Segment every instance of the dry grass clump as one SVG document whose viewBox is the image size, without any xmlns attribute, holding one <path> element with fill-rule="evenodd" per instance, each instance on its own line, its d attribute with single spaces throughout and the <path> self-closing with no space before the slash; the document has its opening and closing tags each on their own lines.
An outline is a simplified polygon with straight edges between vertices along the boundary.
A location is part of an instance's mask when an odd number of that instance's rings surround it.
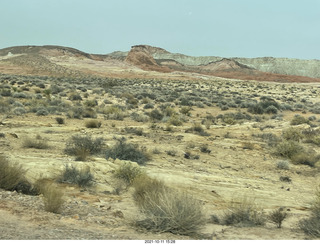
<svg viewBox="0 0 320 244">
<path fill-rule="evenodd" d="M 298 142 L 303 138 L 303 136 L 300 130 L 296 128 L 291 127 L 287 129 L 282 132 L 282 137 L 286 140 L 290 140 Z"/>
<path fill-rule="evenodd" d="M 100 128 L 101 126 L 101 122 L 97 120 L 89 120 L 85 122 L 85 127 L 88 128 Z"/>
<path fill-rule="evenodd" d="M 0 155 L 0 188 L 7 190 L 13 190 L 18 184 L 24 180 L 24 175 L 26 171 L 22 169 L 21 165 L 15 164 L 10 164 L 8 160 L 4 157 Z"/>
<path fill-rule="evenodd" d="M 309 122 L 309 120 L 300 115 L 295 115 L 295 117 L 291 120 L 290 124 L 293 125 L 298 125 L 306 123 L 308 124 Z"/>
<path fill-rule="evenodd" d="M 75 135 L 70 138 L 66 144 L 66 148 L 65 148 L 64 152 L 69 155 L 74 155 L 76 156 L 78 160 L 82 160 L 86 158 L 89 154 L 90 155 L 101 153 L 104 142 L 103 138 L 98 138 L 94 139 L 89 135 Z"/>
<path fill-rule="evenodd" d="M 312 205 L 311 211 L 311 215 L 309 218 L 301 220 L 299 223 L 299 227 L 307 234 L 314 237 L 319 238 L 320 236 L 320 190 L 318 187 L 315 198 Z"/>
<path fill-rule="evenodd" d="M 126 115 L 125 112 L 119 107 L 114 105 L 105 108 L 101 111 L 105 116 L 106 119 L 115 120 L 123 120 Z"/>
<path fill-rule="evenodd" d="M 26 148 L 43 149 L 48 149 L 49 147 L 49 146 L 46 140 L 40 137 L 42 136 L 38 135 L 34 138 L 26 137 L 23 141 L 23 147 Z"/>
<path fill-rule="evenodd" d="M 319 158 L 313 151 L 307 151 L 299 142 L 291 140 L 284 140 L 277 144 L 277 145 L 274 150 L 275 155 L 287 158 L 291 160 L 293 164 L 299 164 L 308 165 L 312 167 L 314 167 Z"/>
<path fill-rule="evenodd" d="M 160 181 L 148 177 L 146 175 L 137 178 L 134 182 L 133 185 L 135 189 L 134 196 L 135 201 L 141 212 L 144 215 L 145 219 L 136 221 L 136 225 L 150 231 L 159 232 L 170 232 L 175 234 L 188 235 L 196 234 L 199 229 L 205 222 L 201 203 L 185 193 L 174 190 L 166 186 Z"/>
<path fill-rule="evenodd" d="M 45 204 L 45 210 L 49 212 L 55 213 L 59 213 L 64 202 L 62 190 L 58 188 L 55 184 L 46 182 L 46 183 L 41 186 L 39 190 L 40 190 L 40 192 L 43 196 L 44 206 Z"/>
<path fill-rule="evenodd" d="M 226 210 L 221 218 L 217 219 L 218 224 L 228 225 L 232 225 L 238 227 L 239 227 L 261 226 L 265 225 L 266 219 L 266 217 L 263 211 L 258 208 L 254 203 L 253 201 L 246 199 L 244 199 L 239 202 L 233 201 L 231 201 L 228 205 L 227 210 Z"/>
<path fill-rule="evenodd" d="M 200 123 L 195 123 L 192 127 L 186 130 L 187 133 L 192 132 L 198 134 L 202 136 L 210 136 L 210 134 L 206 132 Z"/>
<path fill-rule="evenodd" d="M 136 166 L 132 163 L 123 163 L 119 168 L 115 170 L 114 174 L 114 178 L 115 177 L 122 180 L 126 183 L 127 186 L 132 185 L 135 179 L 143 174 L 143 172 L 140 168 Z"/>
<path fill-rule="evenodd" d="M 277 144 L 274 150 L 276 155 L 291 159 L 293 158 L 293 156 L 304 151 L 303 147 L 297 142 L 296 141 L 288 140 L 282 140 L 281 142 Z"/>
</svg>

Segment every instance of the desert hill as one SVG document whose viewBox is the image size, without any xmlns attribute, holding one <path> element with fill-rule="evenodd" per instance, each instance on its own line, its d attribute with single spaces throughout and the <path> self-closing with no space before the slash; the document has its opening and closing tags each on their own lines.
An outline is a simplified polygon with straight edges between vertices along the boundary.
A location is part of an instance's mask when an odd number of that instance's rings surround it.
<svg viewBox="0 0 320 244">
<path fill-rule="evenodd" d="M 286 82 L 320 82 L 320 76 L 319 72 L 320 60 L 304 60 L 269 58 L 258 58 L 254 59 L 242 58 L 198 57 L 193 57 L 180 54 L 171 53 L 164 49 L 147 45 L 134 45 L 129 52 L 116 51 L 109 54 L 89 54 L 73 48 L 50 45 L 44 46 L 19 46 L 0 49 L 0 72 L 28 75 L 81 76 L 92 75 L 114 77 L 138 77 L 176 79 L 176 78 L 195 79 L 213 77 L 218 77 L 247 80 Z"/>
</svg>

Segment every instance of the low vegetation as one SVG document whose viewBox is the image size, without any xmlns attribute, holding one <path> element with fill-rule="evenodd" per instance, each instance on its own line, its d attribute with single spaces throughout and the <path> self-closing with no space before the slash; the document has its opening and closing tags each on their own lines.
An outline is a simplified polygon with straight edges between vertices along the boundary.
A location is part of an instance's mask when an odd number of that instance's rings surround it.
<svg viewBox="0 0 320 244">
<path fill-rule="evenodd" d="M 46 211 L 54 213 L 60 213 L 62 205 L 65 203 L 63 196 L 64 195 L 61 189 L 58 188 L 55 184 L 51 183 L 45 183 L 40 189 L 40 193 L 41 193 L 43 197 L 44 207 Z"/>
<path fill-rule="evenodd" d="M 62 183 L 75 184 L 79 186 L 80 187 L 89 187 L 93 185 L 94 181 L 94 177 L 90 171 L 90 168 L 80 169 L 79 169 L 74 166 L 69 167 L 71 166 L 66 165 L 60 177 L 58 177 L 57 182 Z"/>
<path fill-rule="evenodd" d="M 318 187 L 315 198 L 312 204 L 311 212 L 311 216 L 308 218 L 304 219 L 299 222 L 299 227 L 307 234 L 316 238 L 319 238 L 320 236 L 320 190 Z"/>
<path fill-rule="evenodd" d="M 246 227 L 261 226 L 265 225 L 267 218 L 264 212 L 260 209 L 257 206 L 252 200 L 244 199 L 238 202 L 232 200 L 228 205 L 222 216 L 218 217 L 215 215 L 212 216 L 212 220 L 217 223 L 224 225 L 230 225 L 238 227 Z"/>
<path fill-rule="evenodd" d="M 142 220 L 138 220 L 134 223 L 138 226 L 153 232 L 169 232 L 182 235 L 191 235 L 196 234 L 203 225 L 204 225 L 205 221 L 202 209 L 201 203 L 185 193 L 174 190 L 166 186 L 160 181 L 150 178 L 146 176 L 142 176 L 134 181 L 134 189 L 135 187 L 134 198 L 136 203 L 144 217 Z"/>
<path fill-rule="evenodd" d="M 126 142 L 126 138 L 120 138 L 114 146 L 107 149 L 106 152 L 106 159 L 110 158 L 114 159 L 127 160 L 131 161 L 136 162 L 140 165 L 145 165 L 150 159 L 150 157 L 148 153 L 144 150 L 139 149 L 136 145 Z"/>
<path fill-rule="evenodd" d="M 128 186 L 132 185 L 134 181 L 137 177 L 141 177 L 142 174 L 144 174 L 142 170 L 137 166 L 131 163 L 125 163 L 120 166 L 120 167 L 116 169 L 113 176 L 124 181 L 127 186 Z"/>
<path fill-rule="evenodd" d="M 102 149 L 103 149 L 104 141 L 101 137 L 93 139 L 91 135 L 73 135 L 68 141 L 64 150 L 65 153 L 69 155 L 73 155 L 77 157 L 78 160 L 84 160 L 88 155 L 92 155 L 101 153 Z"/>
<path fill-rule="evenodd" d="M 0 188 L 4 189 L 5 190 L 12 190 L 16 188 L 18 184 L 24 180 L 24 176 L 25 172 L 21 165 L 15 164 L 10 163 L 5 157 L 1 156 L 0 157 Z"/>
</svg>

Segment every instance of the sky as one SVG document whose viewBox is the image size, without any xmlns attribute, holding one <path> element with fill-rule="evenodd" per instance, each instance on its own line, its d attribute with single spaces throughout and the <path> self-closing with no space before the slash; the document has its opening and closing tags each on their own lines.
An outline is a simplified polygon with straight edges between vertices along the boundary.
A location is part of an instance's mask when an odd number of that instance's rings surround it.
<svg viewBox="0 0 320 244">
<path fill-rule="evenodd" d="M 132 45 L 145 44 L 163 48 L 173 53 L 181 53 L 192 56 L 250 57 L 283 57 L 305 59 L 320 59 L 320 0 L 0 0 L 0 48 L 23 45 L 56 45 L 72 47 L 88 53 L 105 54 L 115 51 L 129 51 Z"/>
</svg>

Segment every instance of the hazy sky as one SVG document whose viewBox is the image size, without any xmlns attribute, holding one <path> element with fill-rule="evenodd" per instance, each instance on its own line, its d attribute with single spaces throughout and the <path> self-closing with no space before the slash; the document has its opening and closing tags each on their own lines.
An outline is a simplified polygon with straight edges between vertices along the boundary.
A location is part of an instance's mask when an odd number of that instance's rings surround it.
<svg viewBox="0 0 320 244">
<path fill-rule="evenodd" d="M 320 59 L 320 0 L 0 0 L 0 48 L 21 45 L 57 45 L 73 47 L 86 52 L 104 54 L 117 50 L 128 51 L 132 45 L 147 44 L 163 48 L 171 52 L 197 56 L 252 57 L 260 57 L 267 56 L 312 59 Z"/>
</svg>

